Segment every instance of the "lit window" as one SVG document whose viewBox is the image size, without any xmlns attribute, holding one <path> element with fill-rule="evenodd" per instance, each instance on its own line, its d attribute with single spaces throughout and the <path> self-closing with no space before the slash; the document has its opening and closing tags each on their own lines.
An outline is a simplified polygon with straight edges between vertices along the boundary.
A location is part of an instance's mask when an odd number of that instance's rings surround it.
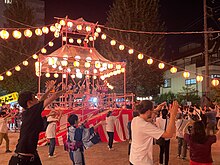
<svg viewBox="0 0 220 165">
<path fill-rule="evenodd" d="M 189 79 L 185 80 L 185 85 L 191 85 L 196 84 L 196 79 Z"/>
<path fill-rule="evenodd" d="M 171 79 L 165 79 L 164 82 L 164 86 L 162 87 L 166 88 L 170 88 L 171 86 Z"/>
<path fill-rule="evenodd" d="M 12 0 L 5 0 L 5 4 L 12 4 Z"/>
</svg>

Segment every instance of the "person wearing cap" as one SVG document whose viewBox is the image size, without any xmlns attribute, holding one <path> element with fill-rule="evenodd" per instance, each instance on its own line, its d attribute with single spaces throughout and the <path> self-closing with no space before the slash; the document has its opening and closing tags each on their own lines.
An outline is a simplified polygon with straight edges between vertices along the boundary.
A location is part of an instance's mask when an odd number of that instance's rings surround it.
<svg viewBox="0 0 220 165">
<path fill-rule="evenodd" d="M 62 113 L 60 109 L 56 110 L 51 110 L 50 114 L 47 117 L 47 122 L 49 122 L 49 123 L 46 130 L 46 138 L 50 141 L 49 144 L 49 158 L 54 157 L 56 157 L 56 155 L 54 155 L 55 148 L 56 142 L 55 137 L 56 139 L 56 134 L 57 122 L 59 122 L 61 118 L 62 114 Z"/>
</svg>

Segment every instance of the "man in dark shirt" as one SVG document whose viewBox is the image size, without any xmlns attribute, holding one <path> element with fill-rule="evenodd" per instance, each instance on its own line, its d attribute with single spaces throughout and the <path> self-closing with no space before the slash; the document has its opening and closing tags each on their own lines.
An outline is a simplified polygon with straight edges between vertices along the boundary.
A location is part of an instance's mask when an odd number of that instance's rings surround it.
<svg viewBox="0 0 220 165">
<path fill-rule="evenodd" d="M 47 97 L 50 92 L 54 87 L 56 82 L 52 80 L 45 83 L 47 88 L 45 94 L 38 100 L 32 92 L 28 91 L 23 92 L 19 94 L 18 102 L 20 106 L 24 108 L 25 109 L 22 115 L 22 124 L 20 132 L 20 135 L 17 146 L 16 145 L 15 153 L 11 158 L 9 162 L 9 165 L 27 165 L 31 164 L 36 165 L 41 165 L 41 161 L 39 156 L 37 152 L 37 146 L 39 135 L 43 128 L 43 119 L 41 115 L 42 112 L 46 106 L 47 106 L 64 93 L 67 90 L 61 90 L 57 92 L 54 93 L 54 94 L 47 98 Z"/>
</svg>

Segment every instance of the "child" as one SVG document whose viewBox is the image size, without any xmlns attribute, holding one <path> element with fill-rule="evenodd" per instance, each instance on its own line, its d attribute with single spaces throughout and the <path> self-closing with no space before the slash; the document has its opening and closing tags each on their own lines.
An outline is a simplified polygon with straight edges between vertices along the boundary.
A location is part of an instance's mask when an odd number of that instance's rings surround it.
<svg viewBox="0 0 220 165">
<path fill-rule="evenodd" d="M 70 149 L 69 152 L 69 156 L 73 163 L 73 165 L 77 164 L 78 165 L 85 165 L 84 152 L 84 146 L 87 146 L 86 142 L 88 142 L 89 136 L 88 132 L 94 132 L 94 128 L 95 129 L 104 122 L 102 121 L 101 121 L 93 127 L 92 127 L 88 129 L 83 126 L 78 127 L 78 116 L 74 114 L 73 114 L 69 116 L 68 121 L 70 125 L 68 128 L 67 135 L 68 141 L 74 143 L 74 149 Z"/>
</svg>

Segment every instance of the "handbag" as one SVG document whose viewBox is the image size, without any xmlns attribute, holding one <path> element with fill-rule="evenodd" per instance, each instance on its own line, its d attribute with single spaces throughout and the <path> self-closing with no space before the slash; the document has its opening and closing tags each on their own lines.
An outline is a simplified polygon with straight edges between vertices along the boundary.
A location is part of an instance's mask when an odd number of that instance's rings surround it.
<svg viewBox="0 0 220 165">
<path fill-rule="evenodd" d="M 86 133 L 88 133 L 87 136 L 87 140 L 83 141 L 83 142 L 85 149 L 87 149 L 100 142 L 101 140 L 101 139 L 98 133 L 94 131 L 94 130 L 93 126 L 92 128 L 90 128 L 88 132 Z"/>
<path fill-rule="evenodd" d="M 165 138 L 161 137 L 160 138 L 156 140 L 156 144 L 158 144 L 160 146 L 164 146 L 165 144 Z M 166 130 L 167 123 L 167 119 L 166 118 L 166 122 L 164 130 Z"/>
<path fill-rule="evenodd" d="M 101 140 L 101 139 L 98 133 L 94 132 L 91 136 L 91 137 L 90 141 L 94 144 L 96 144 L 100 142 Z"/>
</svg>

